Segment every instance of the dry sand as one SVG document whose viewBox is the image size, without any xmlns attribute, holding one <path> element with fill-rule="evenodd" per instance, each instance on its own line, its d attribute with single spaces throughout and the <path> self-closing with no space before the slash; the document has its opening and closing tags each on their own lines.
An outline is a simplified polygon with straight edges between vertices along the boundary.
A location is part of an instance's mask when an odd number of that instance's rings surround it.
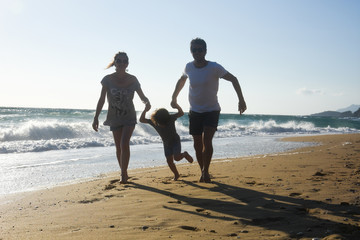
<svg viewBox="0 0 360 240">
<path fill-rule="evenodd" d="M 319 142 L 318 146 L 299 149 L 290 152 L 232 159 L 213 160 L 210 171 L 214 182 L 207 184 L 198 182 L 200 170 L 196 162 L 177 165 L 181 176 L 179 181 L 172 181 L 171 171 L 166 167 L 155 168 L 130 171 L 131 183 L 124 185 L 119 184 L 118 172 L 90 181 L 33 192 L 8 196 L 1 200 L 0 209 L 0 239 L 206 239 L 360 239 L 360 134 L 313 136 L 290 139 L 294 141 Z"/>
</svg>

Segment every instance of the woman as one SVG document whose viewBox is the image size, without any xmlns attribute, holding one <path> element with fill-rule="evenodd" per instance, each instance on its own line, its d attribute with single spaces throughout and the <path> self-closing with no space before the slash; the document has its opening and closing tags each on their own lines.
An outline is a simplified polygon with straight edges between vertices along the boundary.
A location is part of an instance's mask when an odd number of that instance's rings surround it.
<svg viewBox="0 0 360 240">
<path fill-rule="evenodd" d="M 112 131 L 116 148 L 116 154 L 121 170 L 121 183 L 127 183 L 128 179 L 128 175 L 127 171 L 130 157 L 130 139 L 134 130 L 136 122 L 136 114 L 133 102 L 134 92 L 136 91 L 143 103 L 150 106 L 150 102 L 145 96 L 136 77 L 126 72 L 129 62 L 128 55 L 124 52 L 120 52 L 115 55 L 113 60 L 107 67 L 107 69 L 115 65 L 115 72 L 104 77 L 101 82 L 102 86 L 101 94 L 98 102 L 94 119 L 92 126 L 95 131 L 98 131 L 99 123 L 98 118 L 105 102 L 105 98 L 107 95 L 108 105 L 108 110 L 107 117 L 104 123 L 104 125 L 110 126 L 110 130 Z"/>
</svg>

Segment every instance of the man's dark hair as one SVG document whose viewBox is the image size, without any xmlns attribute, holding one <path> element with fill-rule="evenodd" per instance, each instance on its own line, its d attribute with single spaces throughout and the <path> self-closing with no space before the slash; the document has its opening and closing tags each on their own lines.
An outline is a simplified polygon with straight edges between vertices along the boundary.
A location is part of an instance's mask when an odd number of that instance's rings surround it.
<svg viewBox="0 0 360 240">
<path fill-rule="evenodd" d="M 205 51 L 207 50 L 207 46 L 205 41 L 203 39 L 199 38 L 196 38 L 192 40 L 190 44 L 190 48 L 192 44 L 197 44 L 202 46 Z"/>
</svg>

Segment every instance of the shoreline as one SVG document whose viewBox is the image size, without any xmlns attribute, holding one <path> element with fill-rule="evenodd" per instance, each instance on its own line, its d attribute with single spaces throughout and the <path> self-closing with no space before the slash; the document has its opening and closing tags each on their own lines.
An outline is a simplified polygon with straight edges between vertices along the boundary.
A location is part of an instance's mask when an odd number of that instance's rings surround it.
<svg viewBox="0 0 360 240">
<path fill-rule="evenodd" d="M 176 164 L 181 175 L 179 181 L 171 181 L 172 175 L 167 166 L 129 170 L 131 184 L 121 185 L 118 181 L 118 172 L 110 173 L 103 177 L 83 182 L 24 193 L 18 193 L 4 198 L 7 202 L 0 204 L 0 239 L 99 239 L 141 239 L 187 239 L 191 238 L 204 239 L 236 238 L 245 239 L 358 239 L 360 235 L 360 134 L 341 134 L 337 135 L 319 135 L 284 138 L 292 141 L 317 142 L 322 144 L 297 149 L 283 153 L 213 160 L 210 169 L 213 182 L 209 184 L 198 182 L 200 170 L 195 160 L 193 164 Z"/>
<path fill-rule="evenodd" d="M 77 149 L 62 151 L 56 151 L 11 155 L 7 161 L 10 164 L 1 165 L 0 185 L 4 187 L 0 189 L 0 198 L 6 195 L 15 193 L 28 192 L 86 181 L 106 175 L 106 174 L 119 171 L 119 167 L 115 157 L 115 149 L 113 147 L 82 149 Z M 266 136 L 258 137 L 239 137 L 214 139 L 214 152 L 213 159 L 232 158 L 287 151 L 308 145 L 312 143 L 279 142 L 280 136 Z M 140 145 L 132 145 L 129 169 L 142 169 L 150 167 L 167 166 L 165 158 L 163 154 L 163 147 L 161 143 L 156 144 Z M 182 148 L 187 151 L 193 156 L 195 155 L 191 141 L 182 143 Z M 184 160 L 176 163 L 181 164 L 188 161 Z M 17 164 L 18 161 L 23 162 L 22 165 Z M 14 161 L 10 159 L 14 156 Z M 26 161 L 21 160 L 23 157 Z M 10 172 L 6 171 L 10 168 Z"/>
</svg>

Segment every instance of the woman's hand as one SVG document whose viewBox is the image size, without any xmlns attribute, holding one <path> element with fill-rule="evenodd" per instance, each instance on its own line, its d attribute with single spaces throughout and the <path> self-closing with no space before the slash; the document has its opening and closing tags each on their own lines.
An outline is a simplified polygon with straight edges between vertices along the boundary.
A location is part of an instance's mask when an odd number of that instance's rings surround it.
<svg viewBox="0 0 360 240">
<path fill-rule="evenodd" d="M 93 128 L 97 133 L 99 124 L 98 118 L 94 118 L 92 125 Z"/>
<path fill-rule="evenodd" d="M 146 112 L 150 110 L 151 108 L 151 106 L 149 102 L 147 102 L 145 106 L 144 112 L 145 110 Z"/>
</svg>

